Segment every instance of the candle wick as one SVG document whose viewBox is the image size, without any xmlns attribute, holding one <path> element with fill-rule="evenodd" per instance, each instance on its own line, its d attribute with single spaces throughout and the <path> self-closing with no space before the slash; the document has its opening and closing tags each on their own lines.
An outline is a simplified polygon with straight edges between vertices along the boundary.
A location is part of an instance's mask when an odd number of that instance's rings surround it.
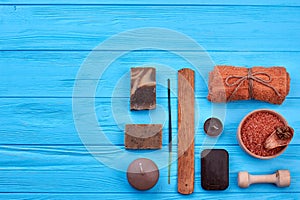
<svg viewBox="0 0 300 200">
<path fill-rule="evenodd" d="M 143 168 L 142 163 L 139 163 L 140 171 L 142 175 L 144 175 L 144 171 Z"/>
<path fill-rule="evenodd" d="M 213 128 L 217 130 L 220 129 L 215 125 L 213 125 Z"/>
</svg>

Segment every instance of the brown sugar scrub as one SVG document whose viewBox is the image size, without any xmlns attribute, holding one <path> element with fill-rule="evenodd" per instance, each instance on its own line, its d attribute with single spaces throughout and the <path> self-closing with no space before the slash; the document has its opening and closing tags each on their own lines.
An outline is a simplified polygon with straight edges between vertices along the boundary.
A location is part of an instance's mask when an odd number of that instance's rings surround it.
<svg viewBox="0 0 300 200">
<path fill-rule="evenodd" d="M 250 113 L 243 119 L 239 126 L 238 130 L 238 134 L 237 134 L 240 145 L 246 152 L 255 157 L 263 159 L 269 159 L 277 156 L 281 154 L 285 150 L 287 146 L 281 146 L 271 149 L 265 148 L 265 142 L 274 131 L 279 127 L 287 127 L 288 125 L 285 119 L 279 114 L 271 110 L 262 109 L 264 110 L 257 110 Z"/>
</svg>

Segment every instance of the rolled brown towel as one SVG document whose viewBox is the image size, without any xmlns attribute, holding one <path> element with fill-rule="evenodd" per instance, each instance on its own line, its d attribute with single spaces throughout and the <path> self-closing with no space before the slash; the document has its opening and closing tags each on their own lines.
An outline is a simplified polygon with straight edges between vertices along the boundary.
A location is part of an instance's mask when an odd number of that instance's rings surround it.
<svg viewBox="0 0 300 200">
<path fill-rule="evenodd" d="M 219 103 L 232 101 L 239 100 L 245 100 L 254 99 L 271 103 L 276 104 L 282 104 L 289 92 L 290 88 L 290 77 L 288 73 L 284 67 L 262 67 L 258 66 L 251 68 L 228 66 L 215 66 L 214 70 L 210 72 L 209 77 L 209 89 L 208 100 Z"/>
</svg>

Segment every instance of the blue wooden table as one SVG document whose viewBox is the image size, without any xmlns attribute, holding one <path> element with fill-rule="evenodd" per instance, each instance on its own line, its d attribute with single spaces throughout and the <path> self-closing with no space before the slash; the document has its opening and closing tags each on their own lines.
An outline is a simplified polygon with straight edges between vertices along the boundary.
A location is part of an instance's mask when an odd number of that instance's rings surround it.
<svg viewBox="0 0 300 200">
<path fill-rule="evenodd" d="M 183 3 L 178 0 L 164 2 L 156 0 L 139 1 L 135 0 L 118 1 L 99 0 L 1 0 L 0 5 L 0 184 L 0 198 L 7 199 L 169 199 L 234 199 L 263 199 L 267 198 L 288 199 L 300 199 L 300 138 L 298 134 L 300 127 L 299 109 L 300 101 L 300 75 L 299 71 L 300 59 L 300 0 L 247 0 L 243 1 L 233 0 L 188 0 Z M 124 125 L 130 116 L 135 123 L 164 123 L 163 145 L 167 147 L 167 90 L 162 84 L 157 87 L 157 95 L 158 110 L 149 112 L 129 113 L 129 68 L 136 66 L 157 66 L 159 80 L 164 81 L 169 77 L 172 82 L 173 138 L 177 137 L 177 127 L 176 70 L 185 67 L 198 68 L 173 52 L 156 49 L 140 49 L 126 53 L 114 60 L 102 75 L 97 85 L 95 96 L 73 97 L 74 84 L 77 80 L 77 74 L 94 48 L 115 34 L 142 27 L 164 28 L 176 31 L 192 38 L 200 44 L 214 63 L 249 67 L 257 65 L 268 66 L 285 66 L 291 77 L 291 91 L 284 103 L 280 106 L 254 101 L 245 101 L 230 103 L 226 105 L 214 105 L 206 100 L 207 88 L 204 75 L 196 74 L 196 94 L 198 125 L 196 132 L 195 192 L 189 196 L 183 196 L 177 193 L 177 162 L 172 163 L 171 184 L 167 185 L 167 167 L 161 167 L 159 183 L 151 190 L 144 192 L 135 191 L 127 182 L 125 172 L 101 162 L 96 158 L 112 158 L 117 152 L 105 152 L 106 144 L 83 143 L 78 133 L 72 106 L 73 98 L 95 99 L 95 111 L 99 125 L 86 121 L 86 127 L 100 126 L 102 131 L 114 146 L 124 153 Z M 268 108 L 280 112 L 295 130 L 293 141 L 282 155 L 272 160 L 259 160 L 251 157 L 241 150 L 236 139 L 236 130 L 241 119 L 253 109 Z M 219 192 L 207 192 L 200 187 L 200 151 L 209 146 L 226 149 L 230 155 L 230 185 L 227 190 Z M 242 170 L 263 174 L 272 173 L 278 169 L 290 169 L 292 178 L 291 186 L 287 188 L 278 188 L 271 184 L 254 185 L 247 189 L 240 189 L 237 185 L 237 173 Z M 202 129 L 203 121 L 212 115 L 221 115 L 226 129 L 217 141 L 208 141 Z M 107 49 L 99 50 L 104 54 L 113 54 L 126 48 L 126 41 Z M 195 49 L 186 49 L 179 39 L 176 51 L 191 52 Z M 104 150 L 97 156 L 97 152 L 87 151 L 93 145 Z M 175 70 L 171 73 L 163 70 L 159 66 L 168 66 Z M 204 53 L 195 51 L 191 59 L 196 59 Z M 98 133 L 88 130 L 80 135 L 87 136 Z M 150 156 L 142 152 L 129 152 L 137 156 Z M 176 156 L 176 140 L 174 146 L 174 160 Z M 82 108 L 88 106 L 82 101 Z M 132 40 L 137 37 L 132 33 Z"/>
</svg>

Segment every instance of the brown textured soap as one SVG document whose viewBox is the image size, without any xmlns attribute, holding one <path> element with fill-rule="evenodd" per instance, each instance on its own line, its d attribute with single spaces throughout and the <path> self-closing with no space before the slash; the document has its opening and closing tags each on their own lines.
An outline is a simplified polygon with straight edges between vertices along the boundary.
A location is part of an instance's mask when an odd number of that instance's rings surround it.
<svg viewBox="0 0 300 200">
<path fill-rule="evenodd" d="M 125 148 L 128 149 L 158 149 L 162 148 L 162 125 L 160 124 L 127 124 L 125 130 Z"/>
<path fill-rule="evenodd" d="M 156 107 L 156 69 L 152 67 L 138 67 L 136 68 L 131 68 L 131 82 L 130 103 L 130 109 L 133 110 L 146 110 L 155 109 Z"/>
</svg>

